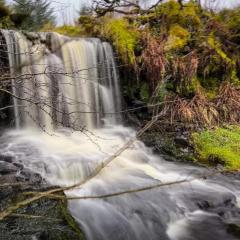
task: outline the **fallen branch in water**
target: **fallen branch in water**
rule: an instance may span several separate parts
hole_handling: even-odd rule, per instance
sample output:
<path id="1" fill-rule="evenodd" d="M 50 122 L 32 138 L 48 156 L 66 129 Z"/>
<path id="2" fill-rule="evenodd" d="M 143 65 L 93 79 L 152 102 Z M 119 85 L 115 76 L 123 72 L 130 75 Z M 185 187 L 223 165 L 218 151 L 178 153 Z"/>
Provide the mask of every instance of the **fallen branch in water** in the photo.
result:
<path id="1" fill-rule="evenodd" d="M 0 213 L 0 221 L 4 219 L 12 214 L 17 210 L 41 199 L 47 197 L 51 196 L 53 194 L 68 190 L 75 189 L 73 188 L 79 187 L 98 175 L 104 168 L 110 164 L 113 160 L 119 156 L 127 149 L 145 132 L 154 125 L 154 124 L 158 119 L 159 118 L 155 117 L 149 122 L 137 133 L 135 137 L 131 139 L 121 148 L 113 155 L 108 158 L 105 162 L 99 165 L 91 175 L 90 175 L 84 180 L 74 185 L 67 187 L 53 189 L 45 192 L 39 192 L 34 196 L 17 203 L 18 204 L 9 207 Z"/>
<path id="2" fill-rule="evenodd" d="M 30 185 L 32 184 L 26 183 L 3 183 L 5 184 L 0 184 L 0 188 L 12 187 L 19 186 Z"/>
<path id="3" fill-rule="evenodd" d="M 62 221 L 61 219 L 51 218 L 44 216 L 35 215 L 23 214 L 11 214 L 11 217 L 23 218 L 30 219 L 41 219 L 55 221 L 59 222 L 57 221 Z"/>
<path id="4" fill-rule="evenodd" d="M 60 198 L 56 194 L 64 191 L 73 189 L 81 186 L 98 175 L 104 169 L 115 159 L 119 156 L 126 150 L 133 145 L 136 140 L 140 137 L 158 121 L 159 117 L 158 115 L 153 116 L 152 120 L 147 123 L 143 128 L 138 131 L 135 137 L 131 139 L 119 149 L 116 153 L 112 155 L 101 164 L 96 167 L 92 174 L 91 174 L 84 180 L 78 183 L 71 186 L 53 189 L 47 191 L 34 193 L 29 194 L 33 196 L 22 201 L 17 203 L 17 204 L 9 207 L 0 213 L 0 221 L 11 215 L 19 209 L 39 200 L 43 198 Z M 165 186 L 168 186 L 182 183 L 190 181 L 185 179 L 180 181 L 169 183 L 163 183 L 153 186 L 146 187 L 139 189 L 130 190 L 101 196 L 97 196 L 81 197 L 81 199 L 92 198 L 102 198 L 118 196 L 124 194 L 144 191 Z M 203 179 L 208 176 L 202 176 L 198 179 Z M 221 173 L 224 171 L 220 171 L 217 173 Z"/>
<path id="5" fill-rule="evenodd" d="M 69 197 L 53 194 L 49 195 L 48 197 L 53 199 L 70 200 L 78 200 L 97 199 L 101 199 L 110 198 L 122 195 L 136 193 L 142 192 L 158 188 L 176 185 L 186 183 L 190 183 L 196 180 L 206 180 L 211 177 L 215 176 L 219 174 L 222 174 L 231 172 L 236 173 L 240 172 L 240 169 L 239 171 L 235 170 L 237 171 L 220 170 L 222 171 L 218 171 L 214 172 L 204 175 L 190 179 L 185 179 L 177 181 L 162 183 L 161 183 L 154 185 L 140 188 L 122 191 L 117 192 L 109 194 L 93 196 L 85 196 L 73 197 Z"/>

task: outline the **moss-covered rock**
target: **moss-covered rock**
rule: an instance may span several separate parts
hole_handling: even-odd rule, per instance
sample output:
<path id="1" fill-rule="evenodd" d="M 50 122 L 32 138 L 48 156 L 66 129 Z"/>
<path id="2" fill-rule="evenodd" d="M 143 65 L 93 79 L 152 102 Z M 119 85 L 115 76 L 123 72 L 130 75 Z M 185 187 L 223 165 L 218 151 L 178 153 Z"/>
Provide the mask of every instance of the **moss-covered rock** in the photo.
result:
<path id="1" fill-rule="evenodd" d="M 212 165 L 216 165 L 220 164 L 229 169 L 240 169 L 240 126 L 227 126 L 224 128 L 217 128 L 213 130 L 206 130 L 201 132 L 193 133 L 192 136 L 193 141 L 198 158 L 201 162 Z"/>
<path id="2" fill-rule="evenodd" d="M 30 204 L 20 208 L 9 216 L 0 221 L 0 240 L 31 240 L 33 239 L 38 240 L 81 240 L 85 239 L 78 225 L 68 211 L 67 200 L 56 200 L 48 198 L 42 198 Z M 13 161 L 12 157 L 0 155 L 0 160 L 2 164 L 6 164 L 5 171 L 1 171 L 0 176 L 0 211 L 2 211 L 18 204 L 28 198 L 33 195 L 26 195 L 26 192 L 42 192 L 47 191 L 53 188 L 46 184 L 39 174 L 30 171 L 20 164 Z M 64 198 L 64 192 L 60 193 Z"/>
<path id="3" fill-rule="evenodd" d="M 228 227 L 228 232 L 232 234 L 238 238 L 236 239 L 240 239 L 240 224 L 229 224 Z"/>
<path id="4" fill-rule="evenodd" d="M 41 240 L 83 240 L 84 238 L 77 225 L 75 221 L 68 212 L 67 207 L 66 201 L 58 201 L 47 199 L 42 199 L 24 208 L 20 209 L 13 215 L 0 222 L 0 228 L 1 240 L 30 240 L 34 239 Z"/>
<path id="5" fill-rule="evenodd" d="M 141 140 L 147 145 L 145 146 L 151 147 L 155 154 L 159 154 L 163 156 L 165 160 L 172 161 L 191 162 L 195 161 L 193 149 L 190 140 L 189 135 L 190 137 L 189 131 L 184 130 L 181 125 L 175 125 L 175 126 L 165 123 L 150 129 L 141 136 Z"/>

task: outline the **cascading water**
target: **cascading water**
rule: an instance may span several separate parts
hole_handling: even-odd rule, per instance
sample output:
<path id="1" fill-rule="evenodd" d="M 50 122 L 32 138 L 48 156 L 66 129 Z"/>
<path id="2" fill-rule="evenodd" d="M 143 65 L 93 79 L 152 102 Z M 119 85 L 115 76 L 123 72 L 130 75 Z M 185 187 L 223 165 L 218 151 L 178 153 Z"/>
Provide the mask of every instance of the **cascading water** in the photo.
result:
<path id="1" fill-rule="evenodd" d="M 105 118 L 113 123 L 117 123 L 117 114 L 109 114 L 105 116 L 100 113 L 109 112 L 118 112 L 121 106 L 118 79 L 112 49 L 108 43 L 103 43 L 97 39 L 72 39 L 53 33 L 43 33 L 33 42 L 29 41 L 26 36 L 18 32 L 2 30 L 4 36 L 8 47 L 9 62 L 11 73 L 16 79 L 13 83 L 13 92 L 18 98 L 14 98 L 16 125 L 37 127 L 36 125 L 49 131 L 56 129 L 59 126 L 71 127 L 78 130 L 82 127 L 94 128 L 101 126 L 101 119 Z M 21 106 L 23 102 L 25 106 Z"/>
<path id="2" fill-rule="evenodd" d="M 69 186 L 83 181 L 88 178 L 125 144 L 136 135 L 134 130 L 121 125 L 121 116 L 117 114 L 109 114 L 119 112 L 121 108 L 121 99 L 117 73 L 112 48 L 108 43 L 103 43 L 97 39 L 72 39 L 52 33 L 42 34 L 30 42 L 22 33 L 10 31 L 1 31 L 7 42 L 11 74 L 17 78 L 12 83 L 13 94 L 18 97 L 14 100 L 14 110 L 17 129 L 5 133 L 0 139 L 0 147 L 1 151 L 14 157 L 16 161 L 21 162 L 27 167 L 39 173 L 53 185 Z M 157 240 L 231 240 L 238 239 L 226 231 L 228 224 L 239 223 L 240 187 L 240 181 L 221 176 L 216 176 L 207 180 L 193 179 L 206 173 L 206 169 L 193 166 L 167 162 L 155 155 L 141 141 L 136 141 L 133 145 L 126 149 L 96 176 L 81 186 L 66 192 L 68 197 L 98 196 L 136 189 L 154 185 L 188 179 L 193 181 L 144 191 L 101 198 L 90 198 L 82 200 L 69 200 L 69 209 L 83 230 L 88 240 L 142 240 L 146 239 Z"/>

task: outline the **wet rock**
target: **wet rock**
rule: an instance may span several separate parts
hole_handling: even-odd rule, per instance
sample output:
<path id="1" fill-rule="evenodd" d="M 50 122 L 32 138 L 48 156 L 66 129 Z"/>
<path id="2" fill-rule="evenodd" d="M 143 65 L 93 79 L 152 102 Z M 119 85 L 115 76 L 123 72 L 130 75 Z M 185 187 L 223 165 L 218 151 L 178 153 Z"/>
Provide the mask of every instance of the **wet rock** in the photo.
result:
<path id="1" fill-rule="evenodd" d="M 24 216 L 10 216 L 1 221 L 0 222 L 0 239 L 3 240 L 70 240 L 83 240 L 84 238 L 77 224 L 68 212 L 67 205 L 67 201 L 61 200 L 56 200 L 45 198 L 43 198 L 17 210 L 15 214 L 23 214 Z M 43 192 L 55 188 L 46 184 L 46 183 L 38 173 L 35 173 L 28 169 L 24 168 L 22 164 L 16 163 L 10 163 L 6 161 L 0 161 L 0 172 L 5 174 L 0 177 L 0 211 L 3 211 L 9 207 L 13 206 L 29 197 L 23 193 L 27 192 Z M 23 217 L 25 216 L 29 216 L 31 217 Z"/>
<path id="2" fill-rule="evenodd" d="M 0 155 L 0 161 L 11 163 L 13 162 L 13 157 L 12 156 L 4 155 Z"/>
<path id="3" fill-rule="evenodd" d="M 23 31 L 24 35 L 26 36 L 28 40 L 33 41 L 37 40 L 38 38 L 39 40 L 39 34 L 34 32 L 29 32 Z"/>
<path id="4" fill-rule="evenodd" d="M 175 144 L 179 145 L 177 146 L 185 147 L 185 148 L 189 147 L 189 141 L 187 137 L 183 136 L 178 136 L 180 137 L 175 137 L 174 142 L 175 140 Z"/>
<path id="5" fill-rule="evenodd" d="M 36 173 L 32 173 L 34 174 L 31 174 L 30 181 L 31 182 L 36 184 L 40 184 L 43 180 L 40 174 Z"/>
<path id="6" fill-rule="evenodd" d="M 232 234 L 239 239 L 240 239 L 240 224 L 229 224 L 227 230 L 230 234 Z"/>
<path id="7" fill-rule="evenodd" d="M 27 181 L 31 184 L 39 184 L 43 182 L 43 180 L 40 174 L 31 172 L 29 169 L 24 169 L 22 170 L 21 170 L 19 174 L 18 174 L 16 178 L 17 178 L 17 181 L 21 181 L 25 182 Z"/>
<path id="8" fill-rule="evenodd" d="M 14 174 L 3 175 L 1 176 L 0 174 L 0 184 L 11 183 L 18 181 L 16 179 L 16 174 L 12 173 Z"/>
<path id="9" fill-rule="evenodd" d="M 44 44 L 46 43 L 46 35 L 44 34 L 40 34 L 39 39 L 40 37 L 40 42 Z"/>
<path id="10" fill-rule="evenodd" d="M 133 106 L 138 107 L 142 107 L 146 106 L 146 103 L 142 101 L 138 100 L 134 100 L 132 103 Z"/>
<path id="11" fill-rule="evenodd" d="M 198 202 L 197 205 L 199 208 L 199 209 L 206 210 L 209 208 L 210 208 L 211 204 L 207 201 L 200 201 L 202 202 Z"/>
<path id="12" fill-rule="evenodd" d="M 20 170 L 24 169 L 24 168 L 23 164 L 13 162 L 14 167 L 15 166 Z"/>
<path id="13" fill-rule="evenodd" d="M 31 176 L 32 172 L 27 169 L 23 169 L 22 172 L 21 170 L 17 177 L 17 180 L 20 181 L 30 181 Z"/>
<path id="14" fill-rule="evenodd" d="M 84 239 L 79 229 L 73 229 L 77 226 L 73 219 L 70 219 L 74 222 L 68 222 L 70 221 L 65 215 L 64 211 L 67 211 L 67 207 L 66 202 L 59 202 L 55 200 L 46 199 L 42 199 L 37 202 L 18 210 L 17 214 L 21 215 L 21 214 L 33 216 L 29 218 L 18 216 L 11 216 L 3 221 L 0 222 L 0 239 L 3 240 L 68 240 L 82 240 Z M 68 217 L 71 218 L 70 214 Z M 38 216 L 40 217 L 33 217 Z"/>
<path id="15" fill-rule="evenodd" d="M 184 225 L 182 225 L 183 231 L 178 231 L 177 238 L 176 236 L 176 232 L 172 231 L 170 235 L 171 239 L 192 240 L 196 240 L 194 239 L 201 240 L 217 240 L 221 239 L 230 240 L 236 240 L 236 238 L 228 233 L 228 230 L 223 219 L 216 215 L 203 212 L 196 212 L 189 214 L 189 215 L 185 221 L 187 223 Z"/>
<path id="16" fill-rule="evenodd" d="M 0 174 L 4 175 L 14 173 L 18 171 L 18 168 L 12 164 L 7 162 L 1 161 L 0 162 Z"/>
<path id="17" fill-rule="evenodd" d="M 13 188 L 11 187 L 6 187 L 1 191 L 0 192 L 0 199 L 3 199 L 7 197 L 12 195 L 13 193 Z"/>

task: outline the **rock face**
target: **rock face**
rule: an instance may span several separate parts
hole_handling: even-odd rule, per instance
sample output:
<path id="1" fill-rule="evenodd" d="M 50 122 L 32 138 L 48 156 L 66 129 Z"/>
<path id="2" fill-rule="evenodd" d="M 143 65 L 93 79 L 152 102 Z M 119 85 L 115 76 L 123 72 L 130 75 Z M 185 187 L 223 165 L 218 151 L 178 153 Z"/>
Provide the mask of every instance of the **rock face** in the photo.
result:
<path id="1" fill-rule="evenodd" d="M 67 210 L 67 204 L 65 200 L 58 201 L 46 198 L 44 198 L 18 210 L 12 215 L 0 221 L 0 239 L 3 240 L 75 240 L 84 239 L 84 238 L 76 223 Z M 14 163 L 12 157 L 0 155 L 0 213 L 10 206 L 15 205 L 19 202 L 27 198 L 27 196 L 23 193 L 30 192 L 36 192 L 48 190 L 52 188 L 42 179 L 40 175 L 32 172 L 28 169 L 25 169 L 20 163 Z"/>
<path id="2" fill-rule="evenodd" d="M 165 160 L 171 161 L 190 162 L 194 162 L 194 150 L 192 146 L 190 140 L 190 132 L 185 130 L 180 127 L 172 126 L 167 124 L 163 125 L 164 124 L 156 126 L 158 127 L 153 127 L 147 131 L 141 136 L 141 140 L 149 147 L 153 149 L 154 153 L 164 156 Z"/>

